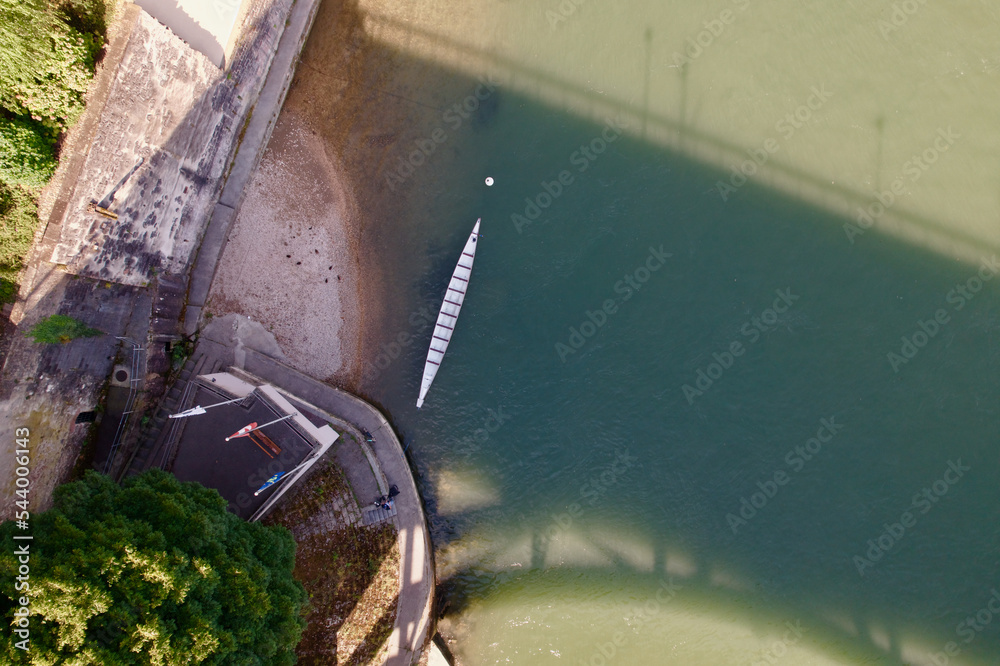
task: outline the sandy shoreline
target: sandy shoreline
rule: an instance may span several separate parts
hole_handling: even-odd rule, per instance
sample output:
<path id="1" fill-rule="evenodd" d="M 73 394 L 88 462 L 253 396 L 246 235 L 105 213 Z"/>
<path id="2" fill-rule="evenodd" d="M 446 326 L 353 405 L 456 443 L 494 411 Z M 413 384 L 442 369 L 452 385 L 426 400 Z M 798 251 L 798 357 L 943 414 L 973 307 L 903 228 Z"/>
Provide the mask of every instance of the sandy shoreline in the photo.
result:
<path id="1" fill-rule="evenodd" d="M 273 135 L 234 221 L 205 308 L 214 318 L 233 313 L 249 316 L 273 334 L 288 364 L 317 378 L 342 384 L 352 382 L 359 366 L 359 347 L 364 314 L 360 292 L 357 238 L 359 222 L 356 205 L 339 167 L 306 121 L 292 109 L 285 108 L 279 116 Z"/>
<path id="2" fill-rule="evenodd" d="M 273 334 L 289 366 L 363 396 L 366 371 L 387 334 L 404 326 L 407 295 L 389 285 L 394 272 L 419 254 L 392 238 L 407 221 L 405 187 L 389 194 L 380 171 L 415 124 L 412 107 L 381 104 L 377 90 L 399 75 L 397 63 L 367 37 L 362 16 L 351 3 L 322 2 L 268 147 L 229 232 L 205 308 L 214 318 L 231 313 L 247 315 Z"/>
<path id="3" fill-rule="evenodd" d="M 445 202 L 450 196 L 435 179 L 440 175 L 438 170 L 459 147 L 456 141 L 445 142 L 432 156 L 435 168 L 420 169 L 409 178 L 391 180 L 401 161 L 415 150 L 416 143 L 437 128 L 445 128 L 457 137 L 451 125 L 443 124 L 442 115 L 455 102 L 471 94 L 480 83 L 462 76 L 440 78 L 420 60 L 402 57 L 373 34 L 367 16 L 382 9 L 391 12 L 393 3 L 367 2 L 363 11 L 353 2 L 322 2 L 281 113 L 294 113 L 309 125 L 341 171 L 340 178 L 355 203 L 356 216 L 349 222 L 360 277 L 356 291 L 363 321 L 354 372 L 346 388 L 379 404 L 388 387 L 411 381 L 412 374 L 401 364 L 384 367 L 385 348 L 406 333 L 410 345 L 427 344 L 430 336 L 422 319 L 414 325 L 414 317 L 423 309 L 435 310 L 440 306 L 441 290 L 424 293 L 411 277 L 431 274 L 441 258 L 434 253 L 456 237 L 439 224 L 427 224 L 426 195 L 436 190 Z M 476 217 L 455 223 L 463 239 Z M 461 133 L 476 131 L 478 121 L 474 118 L 461 127 Z M 455 260 L 449 255 L 445 262 L 449 275 Z M 413 209 L 418 200 L 423 209 Z"/>
<path id="4" fill-rule="evenodd" d="M 359 394 L 365 368 L 389 313 L 396 309 L 398 295 L 389 289 L 385 279 L 388 268 L 400 261 L 380 239 L 387 227 L 384 221 L 398 218 L 404 200 L 387 201 L 372 173 L 378 169 L 378 149 L 370 144 L 371 128 L 384 124 L 370 93 L 392 65 L 382 62 L 373 63 L 363 34 L 362 17 L 347 3 L 322 2 L 258 174 L 241 207 L 212 288 L 207 310 L 216 315 L 236 310 L 259 321 L 272 332 L 291 366 Z M 263 271 L 273 277 L 268 281 L 257 280 L 252 295 L 247 284 L 247 268 L 238 277 L 238 255 L 259 243 L 247 236 L 241 240 L 236 235 L 250 215 L 269 221 L 267 246 L 273 249 L 275 265 Z M 287 281 L 293 286 L 292 296 L 299 309 L 280 306 L 281 297 L 265 287 Z M 340 310 L 337 317 L 323 316 L 321 309 Z M 316 236 L 317 225 L 304 220 L 318 221 L 326 236 Z M 254 250 L 262 263 L 266 256 Z"/>

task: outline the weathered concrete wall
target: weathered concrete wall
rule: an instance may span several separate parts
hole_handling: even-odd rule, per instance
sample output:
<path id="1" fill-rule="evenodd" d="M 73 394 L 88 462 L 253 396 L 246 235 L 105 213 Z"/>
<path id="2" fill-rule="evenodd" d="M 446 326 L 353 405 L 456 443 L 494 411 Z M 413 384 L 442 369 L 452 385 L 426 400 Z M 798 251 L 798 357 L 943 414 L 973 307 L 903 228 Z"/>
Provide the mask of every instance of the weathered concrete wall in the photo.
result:
<path id="1" fill-rule="evenodd" d="M 0 440 L 11 443 L 18 427 L 30 430 L 30 510 L 37 513 L 49 507 L 52 492 L 73 466 L 88 426 L 74 423 L 78 413 L 97 409 L 101 389 L 122 346 L 114 336 L 128 336 L 141 341 L 148 325 L 151 307 L 148 290 L 73 277 L 50 266 L 38 278 L 33 304 L 14 338 L 0 378 Z M 73 317 L 106 334 L 96 337 L 82 338 L 63 344 L 37 344 L 24 335 L 41 317 L 55 312 Z M 13 517 L 16 474 L 13 455 L 0 456 L 0 520 Z"/>
<path id="2" fill-rule="evenodd" d="M 65 265 L 70 272 L 129 285 L 146 285 L 158 273 L 185 273 L 218 196 L 245 121 L 259 93 L 283 29 L 293 0 L 258 0 L 246 13 L 231 67 L 224 73 L 145 12 L 139 17 L 119 67 L 94 140 L 62 220 L 60 242 L 52 253 L 51 262 Z M 90 211 L 89 203 L 101 201 L 142 157 L 145 161 L 115 194 L 109 208 L 119 215 L 115 221 Z"/>

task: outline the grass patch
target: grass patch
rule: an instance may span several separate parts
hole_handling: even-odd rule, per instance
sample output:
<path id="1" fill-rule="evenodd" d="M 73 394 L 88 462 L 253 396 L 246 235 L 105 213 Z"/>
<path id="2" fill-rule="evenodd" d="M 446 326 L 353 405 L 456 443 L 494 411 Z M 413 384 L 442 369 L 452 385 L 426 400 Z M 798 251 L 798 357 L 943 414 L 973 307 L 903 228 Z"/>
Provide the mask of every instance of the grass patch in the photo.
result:
<path id="1" fill-rule="evenodd" d="M 295 576 L 304 586 L 309 596 L 306 629 L 296 651 L 300 664 L 358 664 L 381 663 L 383 648 L 394 627 L 399 586 L 398 574 L 399 558 L 396 530 L 391 524 L 372 526 L 351 525 L 324 533 L 304 535 L 304 526 L 316 524 L 311 520 L 334 500 L 354 501 L 354 496 L 339 467 L 329 463 L 318 471 L 263 522 L 287 526 L 297 537 Z"/>
<path id="2" fill-rule="evenodd" d="M 50 316 L 36 324 L 26 335 L 31 338 L 37 343 L 53 344 L 58 343 L 65 343 L 78 338 L 102 335 L 101 331 L 90 328 L 83 322 L 68 316 L 55 314 Z"/>
<path id="3" fill-rule="evenodd" d="M 35 196 L 29 191 L 20 187 L 0 183 L 0 302 L 13 302 L 16 298 L 20 273 L 23 268 L 39 223 Z"/>

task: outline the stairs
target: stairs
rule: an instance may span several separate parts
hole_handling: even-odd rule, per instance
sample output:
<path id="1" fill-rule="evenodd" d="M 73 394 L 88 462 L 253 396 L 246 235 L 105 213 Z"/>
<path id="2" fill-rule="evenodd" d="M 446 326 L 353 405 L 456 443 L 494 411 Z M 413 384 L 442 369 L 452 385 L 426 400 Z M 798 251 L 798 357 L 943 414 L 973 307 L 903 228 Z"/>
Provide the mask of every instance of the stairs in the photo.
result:
<path id="1" fill-rule="evenodd" d="M 156 290 L 152 306 L 150 326 L 151 337 L 154 342 L 171 342 L 183 339 L 178 322 L 183 311 L 187 284 L 186 277 L 179 275 L 164 275 L 158 277 Z"/>
<path id="2" fill-rule="evenodd" d="M 195 352 L 188 358 L 171 387 L 157 408 L 148 425 L 140 435 L 139 441 L 132 458 L 121 476 L 135 476 L 152 467 L 162 468 L 169 463 L 177 435 L 179 435 L 183 419 L 170 419 L 169 415 L 178 413 L 196 388 L 191 380 L 200 374 L 208 374 L 218 371 L 222 364 L 219 360 L 208 355 L 196 348 Z"/>
<path id="3" fill-rule="evenodd" d="M 379 507 L 368 507 L 363 510 L 362 521 L 364 525 L 372 525 L 388 521 L 397 514 L 397 510 L 394 503 L 388 511 Z"/>

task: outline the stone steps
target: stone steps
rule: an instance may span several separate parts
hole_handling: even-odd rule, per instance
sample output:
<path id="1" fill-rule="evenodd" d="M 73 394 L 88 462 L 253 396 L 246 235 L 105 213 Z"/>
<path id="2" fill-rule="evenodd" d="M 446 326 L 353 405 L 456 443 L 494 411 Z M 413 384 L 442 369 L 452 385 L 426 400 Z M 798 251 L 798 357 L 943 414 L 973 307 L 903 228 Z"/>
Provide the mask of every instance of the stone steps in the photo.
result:
<path id="1" fill-rule="evenodd" d="M 293 529 L 293 534 L 298 538 L 312 535 L 321 534 L 341 529 L 349 525 L 356 525 L 362 522 L 362 513 L 358 508 L 353 496 L 348 492 L 334 498 L 325 504 L 313 515 L 307 520 Z"/>
<path id="2" fill-rule="evenodd" d="M 369 507 L 364 510 L 362 519 L 363 525 L 373 525 L 386 522 L 398 514 L 394 503 L 388 511 L 379 507 Z"/>
<path id="3" fill-rule="evenodd" d="M 180 420 L 169 419 L 169 415 L 176 413 L 181 410 L 187 393 L 194 388 L 190 380 L 199 375 L 216 371 L 220 365 L 218 361 L 196 351 L 186 362 L 173 384 L 159 405 L 150 421 L 140 436 L 140 442 L 132 459 L 125 472 L 126 477 L 137 475 L 152 467 L 162 467 L 173 437 L 178 431 L 180 426 Z"/>
<path id="4" fill-rule="evenodd" d="M 158 277 L 156 293 L 152 306 L 150 329 L 153 341 L 158 342 L 172 342 L 182 339 L 180 328 L 178 323 L 183 310 L 186 298 L 187 282 L 185 276 L 162 275 Z"/>

